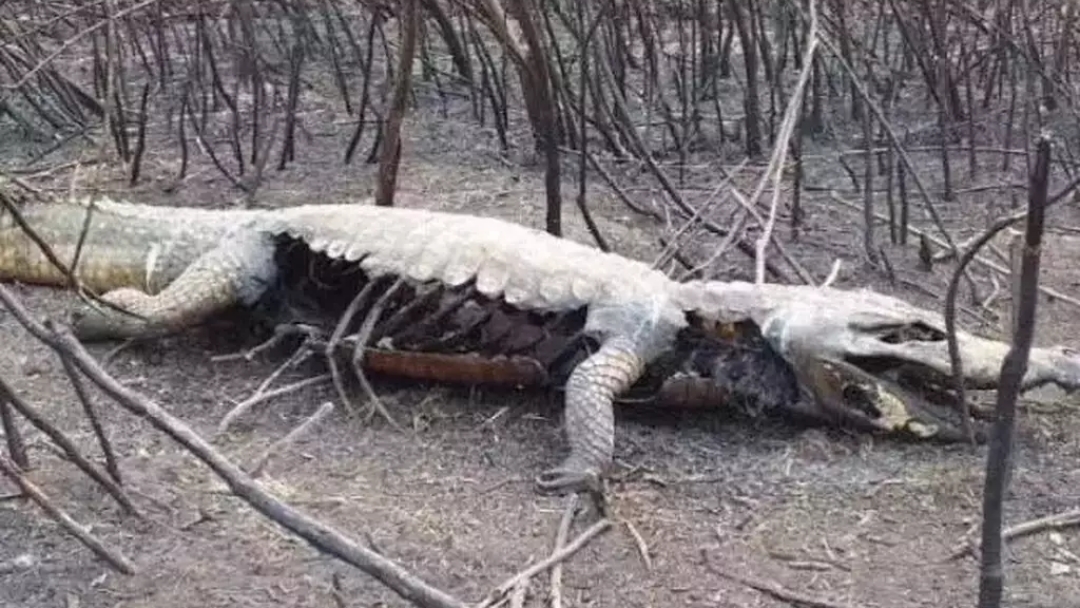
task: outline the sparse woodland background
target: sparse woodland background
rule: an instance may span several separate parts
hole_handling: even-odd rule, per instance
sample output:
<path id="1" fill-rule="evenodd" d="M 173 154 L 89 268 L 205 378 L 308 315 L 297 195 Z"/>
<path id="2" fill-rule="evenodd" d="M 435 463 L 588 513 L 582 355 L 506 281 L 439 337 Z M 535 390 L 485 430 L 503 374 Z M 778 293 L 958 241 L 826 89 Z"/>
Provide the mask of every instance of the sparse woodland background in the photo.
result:
<path id="1" fill-rule="evenodd" d="M 419 0 L 135 1 L 101 0 L 86 2 L 0 2 L 0 169 L 29 179 L 49 177 L 89 164 L 109 165 L 133 188 L 164 171 L 170 174 L 165 191 L 181 190 L 197 164 L 209 162 L 234 192 L 236 204 L 257 205 L 267 176 L 303 166 L 333 130 L 340 173 L 370 176 L 376 205 L 394 205 L 399 173 L 416 157 L 405 136 L 422 137 L 423 120 L 469 116 L 478 142 L 497 151 L 503 164 L 542 175 L 546 201 L 543 228 L 562 236 L 567 209 L 580 215 L 597 247 L 615 249 L 595 217 L 590 194 L 601 190 L 617 200 L 623 212 L 655 224 L 660 255 L 653 262 L 679 278 L 766 278 L 771 281 L 816 284 L 837 279 L 836 255 L 818 247 L 831 238 L 846 238 L 844 283 L 901 286 L 939 303 L 950 277 L 934 270 L 952 264 L 975 237 L 1000 218 L 1023 212 L 1038 139 L 1052 144 L 1051 193 L 1076 179 L 1080 168 L 1077 54 L 1080 50 L 1077 3 L 1067 0 L 677 0 Z M 1005 236 L 991 243 L 967 270 L 958 300 L 965 321 L 1009 330 L 996 304 L 1010 300 L 1011 260 Z M 1057 196 L 1046 229 L 1058 235 L 1080 234 L 1074 199 Z M 1073 307 L 1079 302 L 1060 286 L 1042 286 L 1041 292 Z"/>
<path id="2" fill-rule="evenodd" d="M 412 114 L 468 105 L 474 120 L 508 155 L 526 152 L 543 167 L 548 193 L 547 230 L 558 235 L 563 198 L 588 206 L 571 185 L 584 172 L 617 189 L 630 176 L 657 189 L 663 205 L 636 209 L 672 221 L 713 214 L 697 208 L 692 166 L 713 159 L 742 160 L 764 174 L 808 47 L 809 4 L 792 1 L 703 1 L 518 2 L 423 0 L 381 3 L 336 1 L 109 2 L 7 2 L 0 9 L 2 95 L 0 105 L 8 135 L 35 142 L 34 154 L 42 158 L 72 141 L 91 138 L 128 169 L 131 183 L 138 183 L 149 137 L 180 159 L 176 179 L 185 178 L 191 154 L 206 155 L 239 191 L 256 195 L 263 174 L 302 162 L 314 125 L 301 116 L 329 104 L 351 116 L 352 137 L 339 153 L 343 172 L 360 163 L 378 164 L 377 200 L 390 205 L 398 166 L 410 157 L 398 144 Z M 863 255 L 876 264 L 881 242 L 906 243 L 911 223 L 925 224 L 938 245 L 951 250 L 956 241 L 941 206 L 957 200 L 1006 209 L 1014 206 L 1029 165 L 1031 138 L 1046 129 L 1053 135 L 1063 176 L 1071 175 L 1076 145 L 1074 90 L 1077 8 L 1072 2 L 821 1 L 817 49 L 782 169 L 784 198 L 777 214 L 794 240 L 805 218 L 801 197 L 827 189 L 844 193 L 863 207 L 863 219 L 887 217 L 885 231 L 864 220 Z M 687 230 L 718 233 L 747 250 L 747 232 L 759 229 L 745 206 L 721 223 L 702 221 Z M 769 186 L 763 182 L 748 202 L 767 216 Z M 809 279 L 807 272 L 775 269 L 787 279 Z M 844 181 L 822 182 L 838 166 Z"/>

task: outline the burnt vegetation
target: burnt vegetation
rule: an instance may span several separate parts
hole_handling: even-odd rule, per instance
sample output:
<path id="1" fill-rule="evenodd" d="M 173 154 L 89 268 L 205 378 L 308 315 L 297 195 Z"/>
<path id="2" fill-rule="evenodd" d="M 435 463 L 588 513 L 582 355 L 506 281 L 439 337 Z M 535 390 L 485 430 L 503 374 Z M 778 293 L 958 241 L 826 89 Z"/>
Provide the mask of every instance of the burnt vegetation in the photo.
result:
<path id="1" fill-rule="evenodd" d="M 146 184 L 148 158 L 166 156 L 173 190 L 206 162 L 227 179 L 244 204 L 255 205 L 268 174 L 300 165 L 321 134 L 319 111 L 345 115 L 337 155 L 343 173 L 373 167 L 376 204 L 395 205 L 399 168 L 409 164 L 414 115 L 446 115 L 463 107 L 506 161 L 544 173 L 546 231 L 562 236 L 568 195 L 598 248 L 612 249 L 588 202 L 592 191 L 610 192 L 631 216 L 652 220 L 662 234 L 656 265 L 677 278 L 750 279 L 813 284 L 836 282 L 839 266 L 806 263 L 807 249 L 854 248 L 857 265 L 882 289 L 912 288 L 935 301 L 948 295 L 946 319 L 954 327 L 960 312 L 987 326 L 1004 318 L 993 304 L 1010 298 L 1033 314 L 1033 299 L 1019 296 L 1020 250 L 1006 252 L 987 235 L 1029 219 L 1021 205 L 1029 189 L 1043 194 L 1028 244 L 1040 244 L 1043 209 L 1068 200 L 1080 166 L 1076 91 L 1079 7 L 1073 2 L 1006 0 L 603 0 L 588 3 L 563 0 L 274 0 L 101 0 L 0 3 L 0 128 L 6 137 L 29 143 L 27 157 L 3 162 L 5 170 L 31 180 L 79 167 L 53 161 L 75 145 L 99 149 L 96 162 L 122 168 L 128 186 Z M 342 272 L 325 259 L 288 259 L 285 295 L 291 322 L 304 310 L 345 318 L 339 332 L 301 337 L 347 353 L 344 360 L 396 375 L 426 364 L 422 377 L 555 386 L 595 346 L 582 336 L 582 311 L 553 315 L 526 314 L 462 288 L 380 286 L 366 291 L 367 277 Z M 372 574 L 418 606 L 464 605 L 406 573 L 386 558 L 286 508 L 150 401 L 114 386 L 63 331 L 24 319 L 14 299 L 3 303 L 56 351 L 82 397 L 80 372 L 196 453 L 257 508 L 320 548 Z M 710 328 L 693 327 L 695 350 L 670 354 L 626 401 L 699 404 L 715 389 L 750 396 L 743 409 L 751 415 L 794 402 L 792 372 L 753 334 L 745 347 L 719 352 Z M 20 473 L 29 463 L 16 418 L 49 429 L 45 419 L 0 382 L 0 412 L 10 457 L 0 456 L 0 471 L 119 571 L 130 571 L 130 563 L 72 522 Z M 130 507 L 104 433 L 95 422 L 109 471 L 85 459 L 55 431 L 44 431 L 121 504 Z M 500 355 L 505 367 L 465 369 L 460 360 L 380 358 L 380 343 L 400 350 Z M 1001 602 L 1000 545 L 985 562 L 983 608 Z M 858 225 L 857 241 L 828 248 L 828 224 Z M 1069 295 L 1038 286 L 1029 246 L 1024 287 L 1076 306 Z M 520 582 L 493 590 L 486 606 L 508 598 Z M 687 374 L 688 384 L 661 384 L 673 369 Z M 1006 461 L 1008 446 L 995 446 L 995 461 Z M 312 255 L 283 245 L 281 255 Z M 1012 431 L 999 428 L 995 436 L 1009 443 Z M 692 384 L 693 376 L 718 380 L 708 385 Z M 1027 181 L 1036 166 L 1043 186 Z M 993 477 L 999 503 L 1004 481 Z M 777 593 L 795 603 L 812 600 Z M 941 400 L 950 379 L 940 378 Z"/>

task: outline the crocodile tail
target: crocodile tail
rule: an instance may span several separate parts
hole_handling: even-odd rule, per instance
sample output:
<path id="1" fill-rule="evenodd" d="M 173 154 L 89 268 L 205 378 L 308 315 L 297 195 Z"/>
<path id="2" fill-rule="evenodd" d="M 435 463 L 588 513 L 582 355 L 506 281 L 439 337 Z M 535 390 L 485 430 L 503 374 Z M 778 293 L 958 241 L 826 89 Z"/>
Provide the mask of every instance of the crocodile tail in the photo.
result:
<path id="1" fill-rule="evenodd" d="M 134 288 L 119 288 L 104 294 L 103 299 L 121 310 L 96 306 L 83 306 L 71 312 L 73 330 L 80 339 L 89 341 L 132 338 L 149 338 L 171 333 L 202 322 L 213 315 L 237 304 L 252 305 L 274 279 L 277 270 L 273 263 L 274 246 L 270 236 L 260 232 L 240 230 L 197 259 L 174 281 L 159 293 L 151 295 Z"/>

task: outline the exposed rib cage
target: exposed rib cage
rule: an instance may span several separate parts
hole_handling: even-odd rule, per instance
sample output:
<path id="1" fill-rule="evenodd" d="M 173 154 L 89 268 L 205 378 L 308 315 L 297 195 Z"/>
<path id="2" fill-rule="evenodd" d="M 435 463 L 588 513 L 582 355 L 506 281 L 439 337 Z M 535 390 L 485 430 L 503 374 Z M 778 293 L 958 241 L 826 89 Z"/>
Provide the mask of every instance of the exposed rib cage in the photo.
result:
<path id="1" fill-rule="evenodd" d="M 528 387 L 564 387 L 574 369 L 601 345 L 594 335 L 585 331 L 586 306 L 559 312 L 522 310 L 500 298 L 482 295 L 473 280 L 453 288 L 435 280 L 407 283 L 395 291 L 375 321 L 366 343 L 365 365 L 371 371 L 428 381 Z M 635 402 L 656 402 L 687 407 L 714 407 L 722 403 L 752 415 L 778 408 L 798 398 L 794 374 L 751 326 L 734 333 L 718 333 L 692 319 L 669 348 L 651 362 L 625 399 Z M 315 253 L 292 237 L 279 239 L 276 265 L 280 270 L 278 283 L 262 300 L 257 308 L 274 323 L 300 321 L 316 327 L 332 327 L 367 284 L 376 283 L 345 330 L 345 349 L 356 347 L 356 334 L 377 300 L 395 283 L 393 275 L 373 279 L 354 264 Z"/>

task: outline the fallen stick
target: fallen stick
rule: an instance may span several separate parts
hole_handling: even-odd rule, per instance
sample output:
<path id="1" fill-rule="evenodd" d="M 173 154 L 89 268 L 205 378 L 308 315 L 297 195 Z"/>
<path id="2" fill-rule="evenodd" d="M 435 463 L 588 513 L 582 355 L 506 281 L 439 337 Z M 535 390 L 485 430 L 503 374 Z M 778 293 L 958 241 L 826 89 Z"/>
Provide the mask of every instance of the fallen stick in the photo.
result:
<path id="1" fill-rule="evenodd" d="M 313 378 L 308 378 L 293 384 L 278 388 L 273 391 L 268 390 L 270 385 L 287 370 L 294 367 L 313 354 L 310 350 L 300 347 L 288 359 L 277 367 L 259 386 L 251 396 L 239 403 L 223 417 L 216 429 L 215 435 L 223 434 L 234 421 L 249 411 L 255 405 L 278 394 L 284 389 L 297 389 L 315 382 Z"/>
<path id="2" fill-rule="evenodd" d="M 282 449 L 295 441 L 328 416 L 334 409 L 333 403 L 329 401 L 322 404 L 316 412 L 282 438 L 270 445 L 249 470 L 249 474 L 254 478 L 259 478 L 271 457 Z"/>
<path id="3" fill-rule="evenodd" d="M 716 574 L 771 596 L 777 599 L 800 607 L 819 608 L 854 608 L 852 604 L 841 603 L 813 596 L 788 589 L 775 581 L 738 575 L 716 567 L 707 562 L 708 568 Z"/>
<path id="4" fill-rule="evenodd" d="M 106 475 L 80 453 L 77 447 L 70 439 L 48 421 L 32 406 L 15 393 L 0 376 L 0 394 L 6 394 L 9 398 L 10 405 L 34 426 L 47 436 L 59 447 L 63 454 L 81 470 L 104 489 L 128 513 L 141 518 L 142 516 L 116 480 Z"/>
<path id="5" fill-rule="evenodd" d="M 78 375 L 73 365 L 67 357 L 61 357 L 62 366 L 75 392 L 81 403 L 102 451 L 106 470 L 119 487 L 122 483 L 122 479 L 118 463 L 107 434 L 97 414 L 90 396 L 85 389 L 82 380 Z"/>
<path id="6" fill-rule="evenodd" d="M 301 537 L 315 548 L 354 566 L 377 579 L 404 599 L 424 608 L 466 608 L 466 604 L 427 583 L 397 563 L 349 539 L 333 528 L 285 504 L 260 487 L 257 481 L 219 453 L 206 441 L 185 424 L 145 396 L 124 386 L 102 370 L 69 330 L 53 327 L 56 347 L 69 352 L 80 370 L 126 409 L 143 418 L 186 448 L 227 483 L 231 491 L 265 516 Z"/>
<path id="7" fill-rule="evenodd" d="M 12 408 L 6 395 L 0 390 L 0 429 L 4 433 L 8 450 L 11 457 L 20 468 L 29 468 L 29 459 L 27 453 L 26 446 L 13 414 Z"/>
<path id="8" fill-rule="evenodd" d="M 57 506 L 34 484 L 23 475 L 15 464 L 4 455 L 0 453 L 0 471 L 20 487 L 23 493 L 41 507 L 52 519 L 94 553 L 104 560 L 116 571 L 130 575 L 135 573 L 135 568 L 127 558 L 107 546 Z"/>
<path id="9" fill-rule="evenodd" d="M 1080 299 L 1068 295 L 1048 287 L 1041 285 L 1038 288 L 1040 292 L 1049 297 L 1060 300 L 1076 307 L 1080 307 Z M 1011 276 L 1011 270 L 983 256 L 974 256 L 974 261 L 1005 276 Z M 925 237 L 939 247 L 948 247 L 945 242 L 931 235 L 927 232 L 908 225 L 907 231 L 916 236 Z M 843 199 L 833 191 L 830 195 L 835 202 L 852 209 L 862 210 L 861 206 Z M 888 217 L 875 211 L 874 218 L 880 221 L 887 221 Z"/>
<path id="10" fill-rule="evenodd" d="M 105 371 L 68 329 L 49 322 L 44 325 L 32 318 L 6 287 L 0 284 L 0 301 L 24 327 L 40 341 L 58 353 L 69 355 L 78 369 L 121 406 L 143 419 L 184 447 L 205 464 L 229 486 L 230 490 L 257 511 L 304 539 L 314 548 L 353 566 L 375 578 L 406 600 L 422 608 L 468 608 L 465 603 L 430 585 L 399 564 L 351 540 L 335 529 L 282 502 L 264 489 L 238 466 L 222 455 L 192 429 L 142 393 L 126 387 Z"/>
<path id="11" fill-rule="evenodd" d="M 647 571 L 652 571 L 652 563 L 647 542 L 631 521 L 627 519 L 623 521 L 634 540 L 640 556 L 644 566 Z"/>
<path id="12" fill-rule="evenodd" d="M 569 498 L 556 533 L 553 552 L 559 551 L 565 546 L 570 527 L 573 521 L 578 508 L 579 498 L 578 494 L 573 494 Z M 553 565 L 550 575 L 549 600 L 551 608 L 562 608 L 562 562 Z"/>
<path id="13" fill-rule="evenodd" d="M 588 541 L 602 532 L 606 531 L 613 523 L 610 519 L 605 518 L 598 521 L 561 549 L 554 552 L 547 558 L 513 575 L 489 593 L 481 602 L 477 604 L 477 608 L 490 608 L 498 604 L 521 583 L 564 561 L 583 548 Z"/>
<path id="14" fill-rule="evenodd" d="M 1005 529 L 1002 534 L 1003 540 L 1009 541 L 1022 537 L 1049 530 L 1058 530 L 1071 527 L 1080 527 L 1080 509 L 1071 510 L 1023 522 Z M 949 557 L 947 561 L 951 561 L 972 553 L 979 547 L 979 542 L 965 542 L 962 546 L 955 550 Z"/>
<path id="15" fill-rule="evenodd" d="M 248 411 L 254 406 L 270 399 L 294 392 L 331 380 L 329 372 L 318 375 L 303 379 L 287 385 L 252 396 L 235 407 L 219 424 L 216 434 L 221 434 L 235 421 L 236 417 Z"/>

